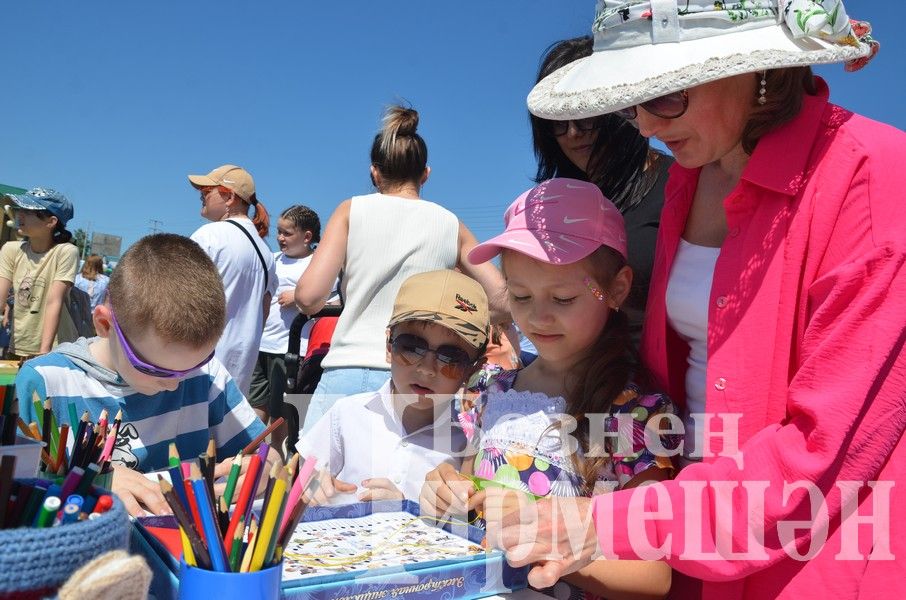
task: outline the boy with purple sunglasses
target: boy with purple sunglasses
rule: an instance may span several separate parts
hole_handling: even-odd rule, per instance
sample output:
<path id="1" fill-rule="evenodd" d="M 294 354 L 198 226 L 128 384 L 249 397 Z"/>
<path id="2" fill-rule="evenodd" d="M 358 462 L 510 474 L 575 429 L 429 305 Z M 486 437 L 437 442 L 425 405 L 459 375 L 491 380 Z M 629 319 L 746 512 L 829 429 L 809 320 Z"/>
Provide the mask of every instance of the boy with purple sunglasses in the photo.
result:
<path id="1" fill-rule="evenodd" d="M 141 239 L 125 253 L 110 278 L 106 300 L 95 308 L 93 318 L 98 337 L 60 345 L 52 352 L 24 363 L 16 379 L 20 413 L 26 421 L 35 420 L 32 398 L 35 391 L 40 398 L 50 397 L 58 423 L 69 422 L 69 404 L 73 404 L 78 415 L 87 410 L 94 423 L 105 408 L 111 417 L 122 409 L 122 421 L 112 455 L 114 474 L 112 486 L 131 514 L 169 512 L 157 484 L 141 474 L 168 468 L 168 445 L 174 441 L 181 457 L 194 457 L 206 451 L 210 436 L 214 438 L 220 460 L 214 475 L 226 475 L 236 454 L 265 429 L 223 365 L 214 356 L 214 348 L 223 331 L 226 311 L 224 291 L 219 273 L 205 252 L 189 238 L 171 234 L 156 234 Z M 279 460 L 272 448 L 268 461 Z"/>

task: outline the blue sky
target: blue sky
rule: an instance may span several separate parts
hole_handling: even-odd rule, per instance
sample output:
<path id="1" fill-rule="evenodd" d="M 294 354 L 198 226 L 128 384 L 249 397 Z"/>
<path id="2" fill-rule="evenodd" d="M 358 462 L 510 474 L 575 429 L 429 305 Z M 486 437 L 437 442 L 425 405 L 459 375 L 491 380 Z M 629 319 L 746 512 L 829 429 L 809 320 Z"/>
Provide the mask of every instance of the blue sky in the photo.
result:
<path id="1" fill-rule="evenodd" d="M 368 153 L 384 105 L 408 100 L 421 114 L 420 131 L 427 141 L 432 175 L 422 194 L 454 211 L 483 240 L 500 230 L 503 210 L 517 194 L 530 186 L 534 168 L 525 103 L 543 50 L 557 40 L 589 32 L 595 0 L 521 0 L 286 2 L 77 2 L 14 2 L 2 7 L 3 49 L 0 53 L 0 183 L 25 187 L 44 184 L 67 193 L 77 209 L 70 229 L 83 228 L 123 236 L 124 246 L 157 228 L 188 235 L 202 224 L 199 197 L 185 178 L 228 162 L 243 165 L 255 175 L 259 196 L 274 216 L 289 205 L 302 202 L 317 210 L 325 223 L 335 206 L 346 197 L 370 192 Z M 865 70 L 847 75 L 839 64 L 817 69 L 829 80 L 833 102 L 903 129 L 906 125 L 906 45 L 894 3 L 848 1 L 849 14 L 871 21 L 883 50 Z"/>

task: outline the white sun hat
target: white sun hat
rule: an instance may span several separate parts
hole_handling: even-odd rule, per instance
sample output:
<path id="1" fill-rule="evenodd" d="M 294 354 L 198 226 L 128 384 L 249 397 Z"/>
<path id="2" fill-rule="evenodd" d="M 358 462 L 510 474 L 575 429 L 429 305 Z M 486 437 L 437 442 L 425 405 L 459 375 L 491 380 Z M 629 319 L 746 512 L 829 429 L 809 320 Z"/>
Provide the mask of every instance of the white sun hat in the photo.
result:
<path id="1" fill-rule="evenodd" d="M 846 62 L 848 71 L 858 69 L 877 52 L 879 44 L 871 38 L 868 23 L 850 21 L 840 0 L 740 0 L 724 2 L 709 0 L 598 0 L 593 26 L 594 50 L 592 55 L 572 62 L 540 81 L 530 92 L 527 101 L 530 112 L 541 118 L 560 120 L 585 118 L 613 112 L 671 93 L 730 76 L 772 69 L 825 63 Z"/>

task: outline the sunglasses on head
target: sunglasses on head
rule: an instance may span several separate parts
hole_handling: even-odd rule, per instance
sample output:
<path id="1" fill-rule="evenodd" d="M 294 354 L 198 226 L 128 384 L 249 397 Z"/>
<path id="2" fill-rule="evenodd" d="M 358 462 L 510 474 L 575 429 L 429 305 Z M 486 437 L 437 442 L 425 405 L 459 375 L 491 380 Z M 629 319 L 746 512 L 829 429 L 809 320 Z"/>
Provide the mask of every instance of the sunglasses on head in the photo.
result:
<path id="1" fill-rule="evenodd" d="M 561 120 L 550 121 L 550 132 L 555 137 L 560 137 L 564 135 L 568 132 L 570 123 L 572 123 L 574 128 L 581 133 L 585 133 L 600 128 L 601 124 L 601 120 L 597 117 L 590 117 L 590 118 L 560 121 Z"/>
<path id="2" fill-rule="evenodd" d="M 392 355 L 398 357 L 405 365 L 410 366 L 423 360 L 428 353 L 434 353 L 440 367 L 439 370 L 441 374 L 450 379 L 457 379 L 462 377 L 475 362 L 465 350 L 452 345 L 442 345 L 435 349 L 429 347 L 427 340 L 415 334 L 401 333 L 389 339 Z"/>
<path id="3" fill-rule="evenodd" d="M 149 376 L 159 378 L 178 378 L 186 375 L 210 362 L 214 356 L 214 351 L 199 364 L 187 370 L 176 370 L 170 369 L 145 362 L 137 356 L 123 333 L 117 321 L 112 307 L 110 307 L 111 320 L 118 339 L 126 357 L 129 362 L 136 371 Z"/>
<path id="4" fill-rule="evenodd" d="M 628 120 L 636 120 L 638 107 L 641 107 L 651 114 L 657 117 L 667 119 L 673 119 L 678 118 L 684 114 L 688 107 L 688 93 L 686 89 L 643 102 L 614 112 L 619 116 Z"/>

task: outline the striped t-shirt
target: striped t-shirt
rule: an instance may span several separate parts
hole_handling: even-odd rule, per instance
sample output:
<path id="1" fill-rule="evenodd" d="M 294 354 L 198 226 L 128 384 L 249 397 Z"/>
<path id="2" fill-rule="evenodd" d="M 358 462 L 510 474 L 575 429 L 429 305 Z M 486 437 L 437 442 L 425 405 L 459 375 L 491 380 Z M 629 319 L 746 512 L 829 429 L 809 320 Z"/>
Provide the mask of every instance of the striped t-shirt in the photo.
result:
<path id="1" fill-rule="evenodd" d="M 21 417 L 27 422 L 36 420 L 32 397 L 35 390 L 42 399 L 50 396 L 58 423 L 69 422 L 69 403 L 74 403 L 79 416 L 87 409 L 93 422 L 97 422 L 103 409 L 108 409 L 110 423 L 119 410 L 123 411 L 122 420 L 111 461 L 145 473 L 168 467 L 168 444 L 175 441 L 181 458 L 196 457 L 205 451 L 211 434 L 215 440 L 218 461 L 234 456 L 265 428 L 224 367 L 216 358 L 184 379 L 174 391 L 164 391 L 151 396 L 138 393 L 114 373 L 97 364 L 91 364 L 86 342 L 83 338 L 74 344 L 67 344 L 50 353 L 28 361 L 20 369 L 15 381 Z"/>

